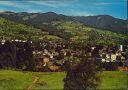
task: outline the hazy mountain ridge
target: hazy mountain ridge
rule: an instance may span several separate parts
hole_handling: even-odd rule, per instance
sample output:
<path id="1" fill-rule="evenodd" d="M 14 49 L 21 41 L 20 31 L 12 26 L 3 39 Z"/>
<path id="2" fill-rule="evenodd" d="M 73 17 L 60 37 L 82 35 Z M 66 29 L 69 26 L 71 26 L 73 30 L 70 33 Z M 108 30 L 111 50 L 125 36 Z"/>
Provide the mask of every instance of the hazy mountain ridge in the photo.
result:
<path id="1" fill-rule="evenodd" d="M 96 15 L 98 16 L 93 16 L 81 17 L 77 16 L 79 17 L 75 17 L 75 19 L 81 22 L 85 23 L 90 26 L 104 29 L 107 29 L 114 32 L 121 33 L 128 33 L 126 32 L 127 28 L 126 25 L 127 27 L 127 21 L 125 20 L 120 19 L 112 17 L 113 16 L 105 15 Z"/>
<path id="2" fill-rule="evenodd" d="M 57 14 L 53 12 L 41 13 L 32 13 L 22 12 L 18 13 L 12 12 L 1 12 L 0 15 L 2 17 L 15 22 L 22 23 L 29 25 L 34 26 L 38 28 L 39 28 L 39 26 L 43 23 L 50 23 L 54 21 L 77 21 L 85 24 L 85 25 L 97 28 L 103 29 L 114 32 L 119 33 L 125 34 L 127 33 L 126 29 L 127 31 L 127 21 L 125 20 L 120 19 L 112 17 L 113 16 L 106 15 L 90 16 L 68 16 L 60 14 Z"/>

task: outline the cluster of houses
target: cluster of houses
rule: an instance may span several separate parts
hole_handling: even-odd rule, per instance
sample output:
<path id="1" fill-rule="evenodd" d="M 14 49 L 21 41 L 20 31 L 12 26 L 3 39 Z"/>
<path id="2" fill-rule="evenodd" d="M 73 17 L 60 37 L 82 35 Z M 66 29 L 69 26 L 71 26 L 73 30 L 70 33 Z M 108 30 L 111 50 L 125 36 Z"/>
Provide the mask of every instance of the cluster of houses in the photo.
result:
<path id="1" fill-rule="evenodd" d="M 36 67 L 37 71 L 43 71 L 47 68 L 46 67 L 52 71 L 61 71 L 61 68 L 65 62 L 64 57 L 69 56 L 77 56 L 81 54 L 82 53 L 80 49 L 79 51 L 79 48 L 78 48 L 74 50 L 69 47 L 66 45 L 61 44 L 57 44 L 53 43 L 49 44 L 42 42 L 44 43 L 40 43 L 40 44 L 44 44 L 45 45 L 41 47 L 43 48 L 37 49 L 36 50 L 36 46 L 33 46 L 33 55 L 35 59 L 37 62 Z M 114 50 L 114 48 L 103 47 L 102 49 L 99 49 L 96 53 L 99 55 L 95 57 L 97 59 L 95 60 L 99 60 L 103 63 L 109 62 L 107 63 L 112 62 L 123 63 L 120 65 L 127 66 L 128 66 L 128 47 L 126 46 L 121 45 L 117 46 Z M 94 46 L 92 47 L 90 47 L 89 55 L 92 57 L 93 57 L 92 52 L 98 47 Z M 11 42 L 15 42 L 19 43 L 17 42 L 24 43 L 28 41 L 16 40 L 11 40 Z M 5 40 L 1 40 L 1 44 L 3 44 L 7 41 Z M 29 42 L 33 45 L 34 45 L 34 42 L 32 41 Z M 85 48 L 87 47 L 83 48 L 83 49 L 87 49 Z"/>
<path id="2" fill-rule="evenodd" d="M 46 48 L 41 50 L 37 50 L 33 51 L 33 55 L 34 55 L 36 59 L 37 57 L 38 62 L 41 61 L 43 62 L 43 66 L 50 66 L 55 65 L 53 66 L 57 69 L 60 69 L 55 67 L 58 66 L 63 66 L 65 62 L 66 61 L 64 57 L 71 56 L 75 56 L 73 57 L 81 55 L 82 51 L 81 51 L 78 49 L 74 50 L 70 48 L 65 48 L 64 45 L 54 45 L 54 47 L 49 49 L 48 47 L 48 49 Z M 128 64 L 128 53 L 123 50 L 122 46 L 121 45 L 119 49 L 118 47 L 116 51 L 109 50 L 105 47 L 101 49 L 97 52 L 100 55 L 95 57 L 97 59 L 95 60 L 100 60 L 101 63 L 118 63 L 118 65 L 122 67 L 122 66 L 126 66 L 127 68 Z M 89 54 L 92 58 L 93 57 L 92 52 L 89 52 Z M 91 51 L 92 51 L 97 47 L 91 47 Z M 72 59 L 71 61 L 68 61 L 72 63 Z"/>
<path id="3" fill-rule="evenodd" d="M 118 50 L 114 52 L 110 50 L 109 52 L 104 51 L 104 49 L 102 49 L 100 54 L 102 62 L 115 62 L 120 60 L 124 61 L 128 59 L 128 56 L 126 52 L 125 53 L 122 47 L 122 45 L 120 45 L 120 48 L 116 49 Z"/>

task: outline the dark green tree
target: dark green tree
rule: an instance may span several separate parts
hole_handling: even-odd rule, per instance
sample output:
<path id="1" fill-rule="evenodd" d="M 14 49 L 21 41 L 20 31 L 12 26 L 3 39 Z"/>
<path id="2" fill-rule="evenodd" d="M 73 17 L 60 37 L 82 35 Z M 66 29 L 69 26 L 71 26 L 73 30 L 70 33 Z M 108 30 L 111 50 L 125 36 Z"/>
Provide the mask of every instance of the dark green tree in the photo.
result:
<path id="1" fill-rule="evenodd" d="M 64 80 L 64 84 L 65 82 L 64 86 L 64 90 L 91 90 L 89 89 L 95 90 L 98 85 L 98 84 L 100 80 L 99 76 L 98 78 L 98 74 L 99 70 L 98 72 L 97 67 L 95 63 L 95 60 L 92 58 L 87 57 L 83 56 L 81 59 L 81 62 L 72 64 L 67 64 L 67 68 L 66 66 L 67 71 L 67 75 L 65 79 Z"/>
<path id="2" fill-rule="evenodd" d="M 16 48 L 15 44 L 11 43 L 10 41 L 6 41 L 4 45 L 2 45 L 0 51 L 1 49 L 0 58 L 1 60 L 0 61 L 3 68 L 15 68 L 16 66 Z"/>

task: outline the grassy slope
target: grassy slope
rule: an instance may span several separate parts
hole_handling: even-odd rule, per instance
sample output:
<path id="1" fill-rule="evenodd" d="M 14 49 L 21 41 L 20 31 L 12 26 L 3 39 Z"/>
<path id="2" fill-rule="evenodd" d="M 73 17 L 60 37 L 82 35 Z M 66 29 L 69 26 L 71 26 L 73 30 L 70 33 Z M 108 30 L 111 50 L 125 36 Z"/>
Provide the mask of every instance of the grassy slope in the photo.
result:
<path id="1" fill-rule="evenodd" d="M 6 39 L 13 39 L 26 40 L 30 39 L 32 40 L 36 40 L 40 39 L 45 40 L 47 39 L 47 41 L 57 41 L 62 39 L 58 37 L 53 35 L 49 35 L 49 34 L 48 32 L 44 32 L 39 29 L 34 28 L 23 24 L 19 24 L 5 19 L 0 17 L 0 37 L 4 36 Z"/>
<path id="2" fill-rule="evenodd" d="M 63 82 L 63 78 L 67 75 L 65 73 L 61 72 L 55 72 L 57 73 L 51 72 L 47 72 L 47 73 L 42 72 L 38 73 L 30 72 L 23 72 L 7 70 L 0 70 L 0 89 L 10 89 L 8 90 L 17 89 L 25 89 L 30 85 L 32 81 L 34 76 L 35 76 L 39 77 L 39 81 L 34 85 L 34 89 L 62 89 L 64 84 Z M 101 84 L 99 88 L 102 89 L 126 89 L 127 87 L 127 83 L 128 77 L 125 72 L 111 71 L 113 72 L 107 71 L 106 71 L 101 74 L 102 80 Z"/>
<path id="3" fill-rule="evenodd" d="M 15 71 L 7 70 L 0 70 L 0 90 L 10 90 L 19 89 L 23 89 L 24 87 L 24 89 L 28 87 L 28 86 L 32 81 L 32 75 L 27 74 L 29 73 L 24 73 Z"/>
<path id="4" fill-rule="evenodd" d="M 56 27 L 60 30 L 62 29 L 64 31 L 70 33 L 72 37 L 70 39 L 75 42 L 79 42 L 80 43 L 79 41 L 84 41 L 85 43 L 89 41 L 91 41 L 95 43 L 94 41 L 96 41 L 97 44 L 104 44 L 102 45 L 111 44 L 109 45 L 116 43 L 114 44 L 118 44 L 123 43 L 124 39 L 128 38 L 124 35 L 111 32 L 107 30 L 104 30 L 90 27 L 86 26 L 85 27 L 82 23 L 74 22 L 60 22 L 56 23 L 54 22 Z"/>
<path id="5" fill-rule="evenodd" d="M 102 73 L 101 78 L 102 76 L 102 82 L 99 88 L 102 89 L 115 89 L 126 90 L 124 89 L 128 88 L 128 74 L 127 74 L 123 72 L 113 71 L 114 72 L 109 71 L 105 71 L 107 72 Z"/>
<path id="6" fill-rule="evenodd" d="M 64 84 L 63 79 L 66 75 L 66 74 L 62 72 L 50 73 L 46 72 L 48 73 L 39 73 L 38 75 L 40 78 L 36 85 L 35 85 L 34 89 L 42 89 L 40 88 L 45 89 L 62 89 Z"/>

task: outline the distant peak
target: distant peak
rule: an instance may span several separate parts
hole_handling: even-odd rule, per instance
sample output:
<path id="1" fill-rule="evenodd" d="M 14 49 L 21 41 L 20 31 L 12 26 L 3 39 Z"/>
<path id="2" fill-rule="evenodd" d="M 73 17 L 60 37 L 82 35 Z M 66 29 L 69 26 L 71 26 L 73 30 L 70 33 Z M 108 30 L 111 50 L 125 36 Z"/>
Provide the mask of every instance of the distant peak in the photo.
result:
<path id="1" fill-rule="evenodd" d="M 113 17 L 109 15 L 96 15 L 98 16 L 102 16 L 109 17 Z"/>
<path id="2" fill-rule="evenodd" d="M 5 11 L 3 12 L 1 13 L 13 13 L 15 12 L 7 11 Z"/>
<path id="3" fill-rule="evenodd" d="M 29 12 L 19 12 L 21 13 L 25 13 L 25 14 Z"/>
<path id="4" fill-rule="evenodd" d="M 57 13 L 51 12 L 46 12 L 46 14 L 55 14 Z"/>

